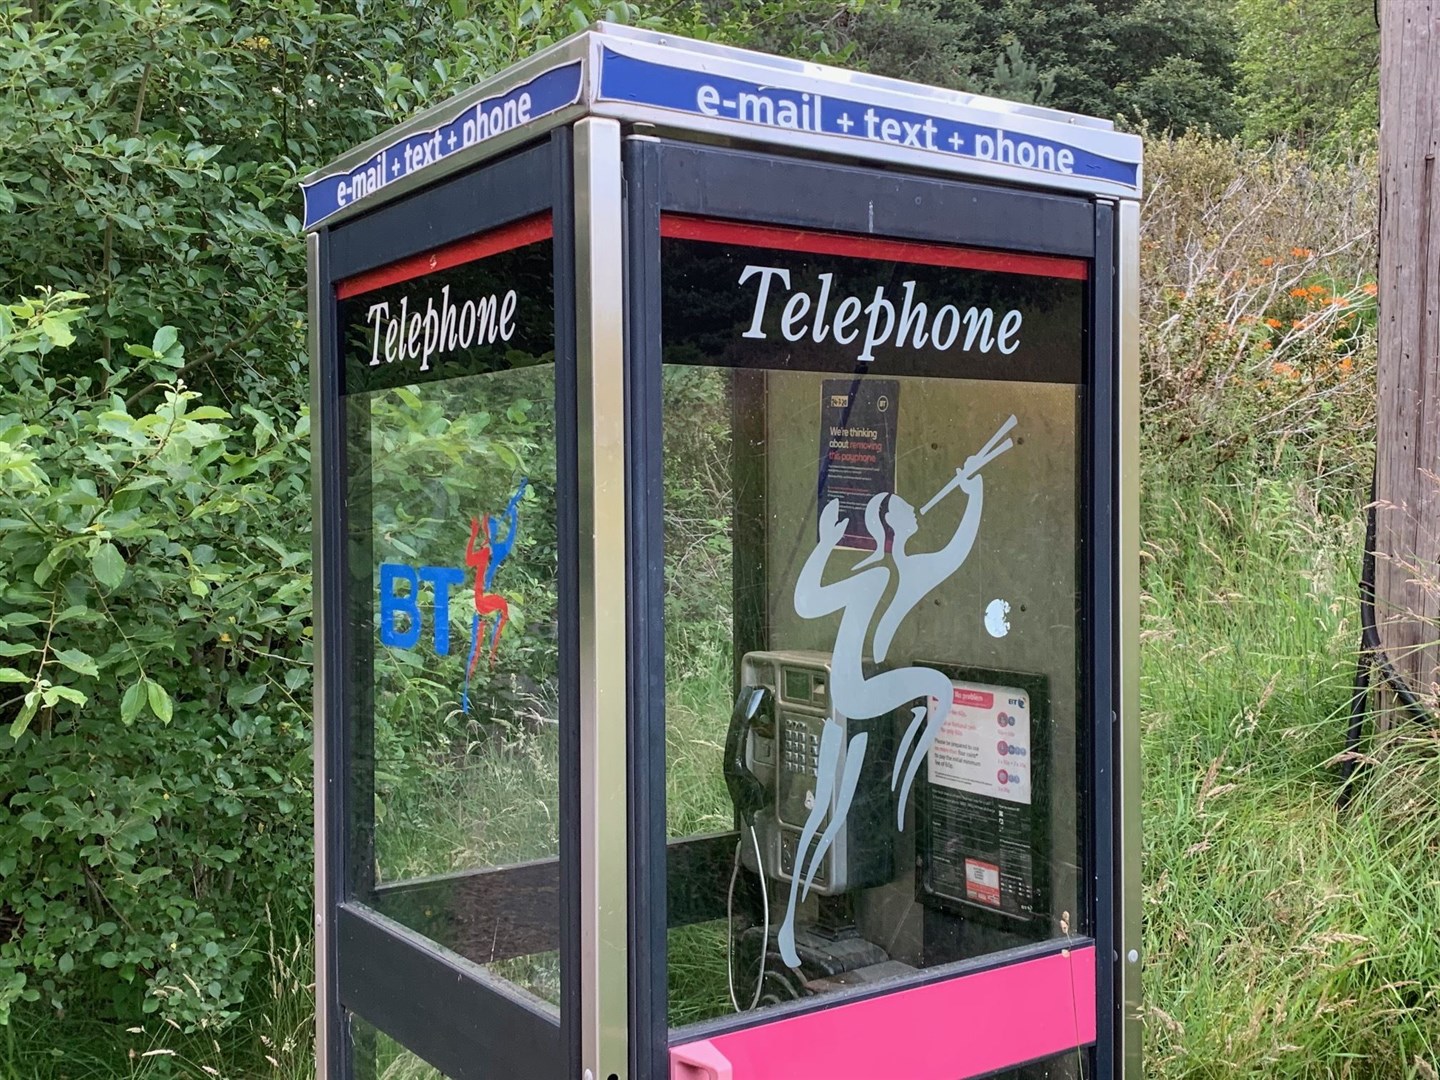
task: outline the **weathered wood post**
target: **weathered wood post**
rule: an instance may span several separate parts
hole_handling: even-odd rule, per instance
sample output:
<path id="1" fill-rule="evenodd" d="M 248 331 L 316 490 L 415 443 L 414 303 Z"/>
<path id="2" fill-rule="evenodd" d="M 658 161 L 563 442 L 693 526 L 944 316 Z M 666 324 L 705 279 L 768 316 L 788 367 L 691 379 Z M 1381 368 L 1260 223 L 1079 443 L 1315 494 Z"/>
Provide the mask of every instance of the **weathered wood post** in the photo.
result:
<path id="1" fill-rule="evenodd" d="M 1380 228 L 1376 552 L 1376 609 L 1380 643 L 1396 670 L 1423 700 L 1432 700 L 1439 689 L 1440 639 L 1440 192 L 1435 163 L 1440 150 L 1440 0 L 1383 0 L 1379 5 L 1381 27 Z M 1395 716 L 1394 708 L 1381 708 L 1380 726 Z M 1382 705 L 1395 705 L 1388 693 Z"/>

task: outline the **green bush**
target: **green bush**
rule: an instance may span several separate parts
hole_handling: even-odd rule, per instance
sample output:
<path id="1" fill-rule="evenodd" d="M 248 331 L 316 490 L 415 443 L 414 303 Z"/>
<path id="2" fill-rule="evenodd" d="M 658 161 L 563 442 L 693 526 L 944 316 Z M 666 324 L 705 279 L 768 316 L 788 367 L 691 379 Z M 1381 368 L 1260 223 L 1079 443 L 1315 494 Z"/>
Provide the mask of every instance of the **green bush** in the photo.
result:
<path id="1" fill-rule="evenodd" d="M 162 326 L 150 346 L 126 346 L 124 362 L 96 362 L 95 375 L 59 380 L 50 373 L 73 340 L 83 296 L 62 293 L 0 307 L 0 685 L 0 898 L 0 1024 L 19 1001 L 130 1020 L 154 1012 L 189 1030 L 231 1018 L 266 951 L 266 932 L 256 918 L 268 905 L 302 932 L 310 880 L 308 648 L 310 597 L 305 523 L 281 509 L 306 502 L 306 419 L 287 431 L 275 417 L 247 404 L 231 412 L 203 402 L 173 377 L 185 360 L 175 329 Z M 136 399 L 155 400 L 153 409 L 134 409 Z"/>

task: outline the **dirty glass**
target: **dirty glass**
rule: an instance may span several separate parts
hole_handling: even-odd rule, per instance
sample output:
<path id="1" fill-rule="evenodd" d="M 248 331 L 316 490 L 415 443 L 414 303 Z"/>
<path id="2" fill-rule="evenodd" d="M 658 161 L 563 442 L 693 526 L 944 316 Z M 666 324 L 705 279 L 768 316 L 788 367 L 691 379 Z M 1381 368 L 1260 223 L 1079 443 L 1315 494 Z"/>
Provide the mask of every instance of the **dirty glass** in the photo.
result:
<path id="1" fill-rule="evenodd" d="M 347 467 L 346 666 L 354 802 L 352 880 L 358 899 L 558 1008 L 559 646 L 553 281 L 548 222 L 509 228 L 340 285 Z"/>
<path id="2" fill-rule="evenodd" d="M 1081 710 L 1083 263 L 796 233 L 685 219 L 662 230 L 667 821 L 670 840 L 668 976 L 672 1026 L 913 977 L 924 969 L 1091 932 L 1083 891 L 1087 821 L 1076 788 L 1087 751 Z M 1029 1075 L 1077 1076 L 1064 1062 Z"/>

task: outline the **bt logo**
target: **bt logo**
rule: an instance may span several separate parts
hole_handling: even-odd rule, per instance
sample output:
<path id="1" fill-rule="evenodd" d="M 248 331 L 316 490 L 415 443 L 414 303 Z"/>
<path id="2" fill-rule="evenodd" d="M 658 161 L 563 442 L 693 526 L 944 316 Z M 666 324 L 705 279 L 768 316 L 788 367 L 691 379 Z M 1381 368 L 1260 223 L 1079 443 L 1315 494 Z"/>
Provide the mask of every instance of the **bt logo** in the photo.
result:
<path id="1" fill-rule="evenodd" d="M 433 597 L 433 645 L 438 656 L 450 655 L 450 590 L 465 583 L 466 569 L 444 566 L 413 566 L 402 563 L 382 563 L 379 569 L 379 637 L 384 646 L 408 650 L 418 645 L 423 621 L 419 607 L 419 588 L 422 581 L 430 586 Z M 493 520 L 489 514 L 473 519 L 464 559 L 465 567 L 474 571 L 474 603 L 461 709 L 469 713 L 468 691 L 485 633 L 485 619 L 494 616 L 488 632 L 489 660 L 493 668 L 500 635 L 510 618 L 507 599 L 491 591 L 497 571 L 512 551 L 518 528 L 518 507 L 529 480 L 523 478 L 506 506 L 503 521 Z M 405 593 L 396 592 L 401 581 L 409 587 Z M 401 615 L 406 626 L 401 630 Z"/>

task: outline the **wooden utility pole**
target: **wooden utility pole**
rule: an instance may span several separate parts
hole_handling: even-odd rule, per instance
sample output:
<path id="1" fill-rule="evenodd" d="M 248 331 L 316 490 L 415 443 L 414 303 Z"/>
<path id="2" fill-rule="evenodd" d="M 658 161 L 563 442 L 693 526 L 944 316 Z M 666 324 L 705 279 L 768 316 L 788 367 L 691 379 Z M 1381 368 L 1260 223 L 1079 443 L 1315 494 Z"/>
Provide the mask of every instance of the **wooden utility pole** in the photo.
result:
<path id="1" fill-rule="evenodd" d="M 1376 609 L 1380 643 L 1397 672 L 1432 710 L 1440 692 L 1440 474 L 1440 179 L 1435 175 L 1440 148 L 1440 0 L 1380 0 L 1380 226 L 1376 553 Z"/>

